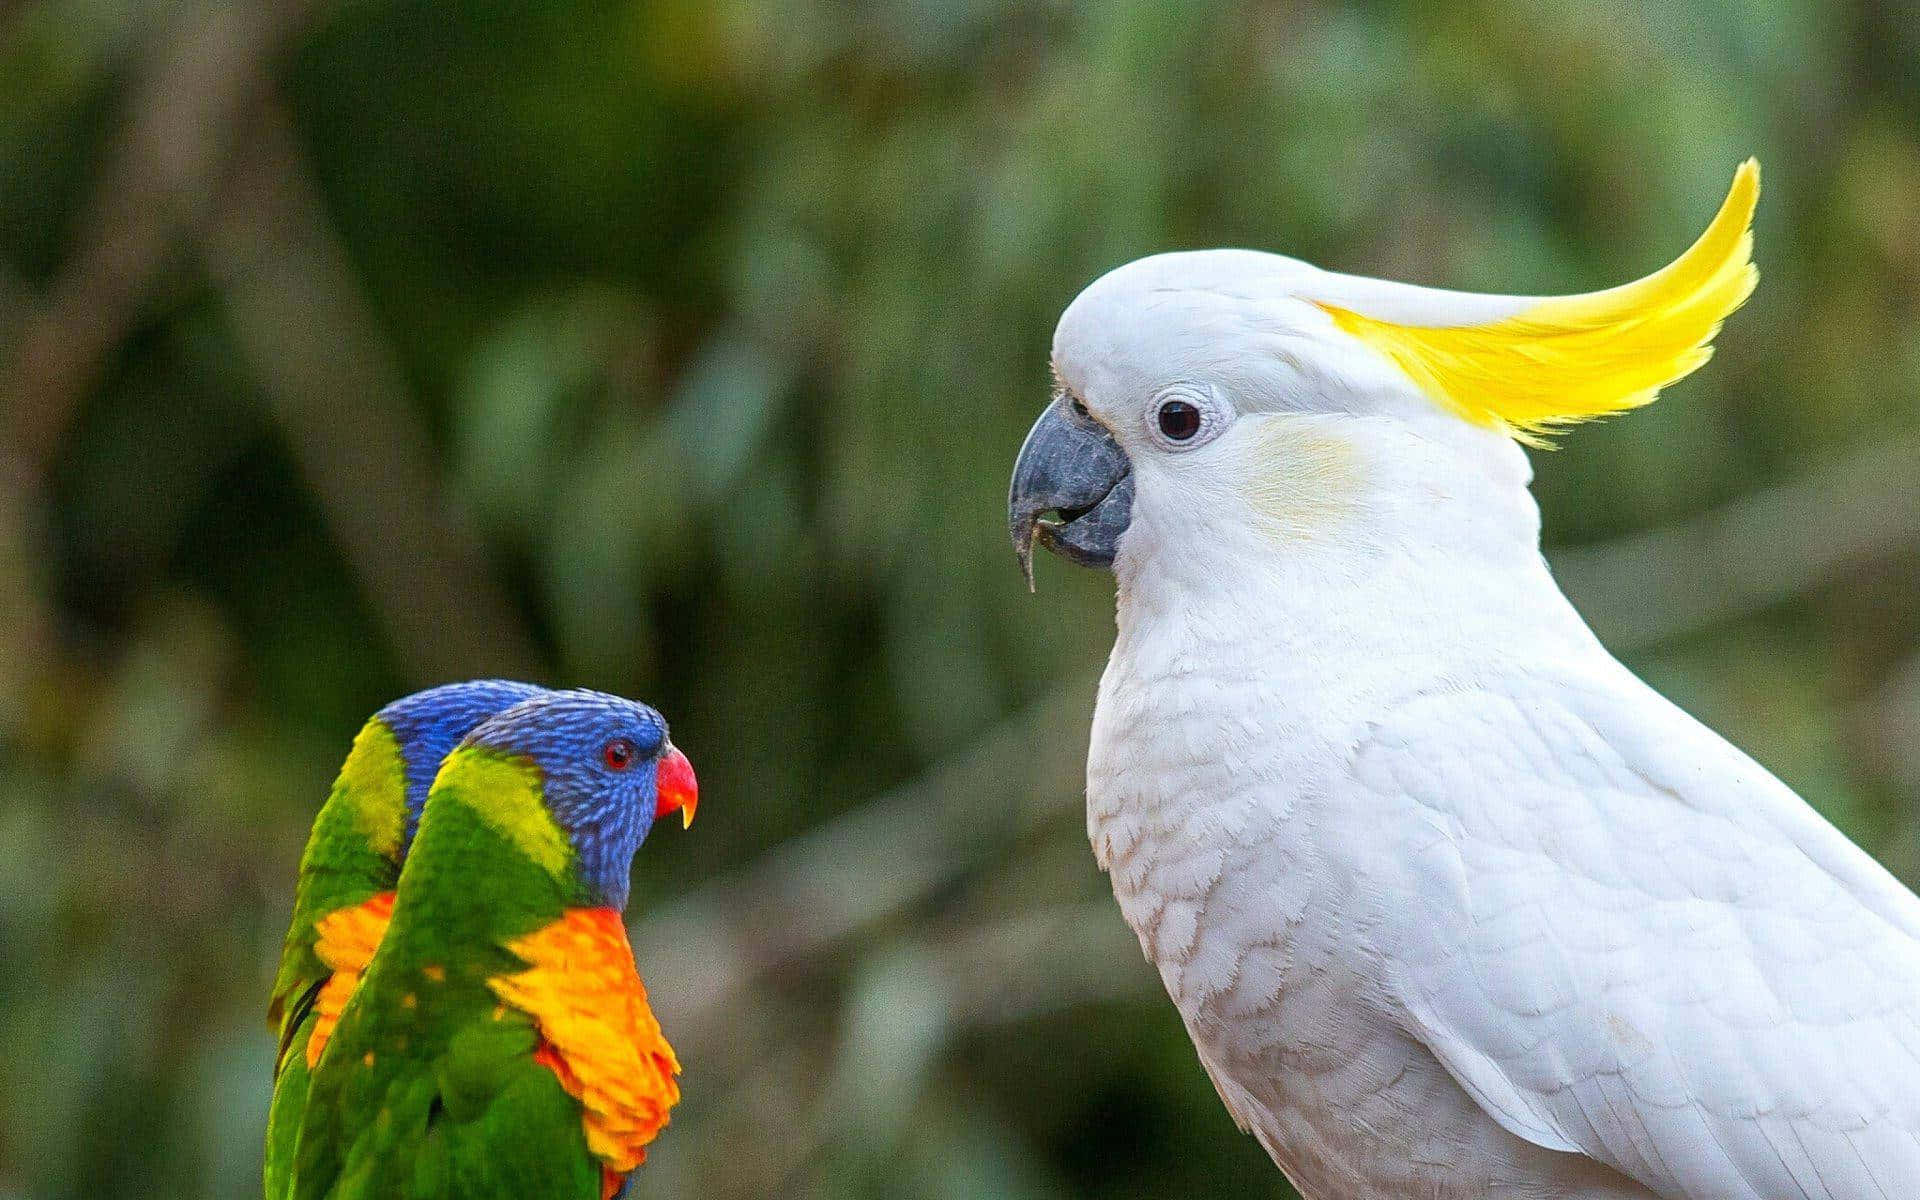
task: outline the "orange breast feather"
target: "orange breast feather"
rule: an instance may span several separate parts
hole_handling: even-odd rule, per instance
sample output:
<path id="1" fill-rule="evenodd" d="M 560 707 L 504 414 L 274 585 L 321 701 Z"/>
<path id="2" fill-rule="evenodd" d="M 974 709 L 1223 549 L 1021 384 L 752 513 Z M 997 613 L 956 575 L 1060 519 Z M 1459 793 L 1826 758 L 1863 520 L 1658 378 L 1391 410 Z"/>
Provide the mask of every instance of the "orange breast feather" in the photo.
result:
<path id="1" fill-rule="evenodd" d="M 645 1160 L 645 1147 L 668 1122 L 670 1108 L 679 1100 L 679 1064 L 650 1008 L 619 913 L 603 908 L 569 910 L 562 919 L 507 946 L 530 966 L 525 971 L 489 981 L 498 998 L 533 1017 L 543 1041 L 538 1058 L 554 1070 L 564 1089 L 581 1102 L 587 1144 L 613 1181 Z"/>
<path id="2" fill-rule="evenodd" d="M 315 925 L 318 936 L 314 952 L 333 973 L 317 995 L 314 1008 L 314 1026 L 307 1045 L 306 1058 L 309 1069 L 315 1066 L 361 976 L 377 948 L 391 920 L 395 893 L 383 891 L 357 906 L 337 910 L 321 918 Z"/>

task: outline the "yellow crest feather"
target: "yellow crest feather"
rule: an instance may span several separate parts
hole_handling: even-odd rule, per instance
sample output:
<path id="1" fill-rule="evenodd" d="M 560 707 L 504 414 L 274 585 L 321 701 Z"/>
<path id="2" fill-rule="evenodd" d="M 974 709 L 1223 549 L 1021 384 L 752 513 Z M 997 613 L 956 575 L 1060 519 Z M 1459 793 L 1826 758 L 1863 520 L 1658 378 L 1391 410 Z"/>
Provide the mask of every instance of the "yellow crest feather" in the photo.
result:
<path id="1" fill-rule="evenodd" d="M 1503 427 L 1524 443 L 1543 447 L 1548 435 L 1567 425 L 1645 405 L 1664 387 L 1704 365 L 1723 321 L 1749 297 L 1759 277 L 1751 259 L 1751 224 L 1759 193 L 1759 164 L 1751 157 L 1738 168 L 1726 199 L 1709 227 L 1686 252 L 1666 267 L 1635 282 L 1599 292 L 1540 299 L 1512 315 L 1476 325 L 1415 325 L 1386 321 L 1329 303 L 1318 303 L 1338 327 L 1385 355 L 1436 400 L 1475 423 Z"/>

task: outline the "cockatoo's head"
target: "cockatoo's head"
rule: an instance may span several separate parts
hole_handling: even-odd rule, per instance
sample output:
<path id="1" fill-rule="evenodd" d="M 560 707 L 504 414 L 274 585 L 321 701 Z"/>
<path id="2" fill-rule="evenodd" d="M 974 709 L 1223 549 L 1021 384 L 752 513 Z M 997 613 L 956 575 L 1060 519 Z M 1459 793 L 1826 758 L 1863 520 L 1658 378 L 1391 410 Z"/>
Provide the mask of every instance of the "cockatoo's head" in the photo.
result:
<path id="1" fill-rule="evenodd" d="M 1016 463 L 1009 502 L 1010 533 L 1030 583 L 1033 542 L 1084 565 L 1105 565 L 1173 538 L 1207 537 L 1211 517 L 1281 542 L 1329 535 L 1358 513 L 1378 527 L 1483 490 L 1521 492 L 1531 473 L 1514 441 L 1539 445 L 1559 427 L 1648 403 L 1660 388 L 1704 364 L 1720 323 L 1754 288 L 1750 224 L 1758 192 L 1758 164 L 1747 162 L 1707 232 L 1678 261 L 1635 283 L 1588 295 L 1546 298 L 1466 294 L 1336 274 L 1293 259 L 1239 249 L 1162 254 L 1121 266 L 1087 287 L 1064 312 L 1053 339 L 1056 397 L 1029 434 Z"/>

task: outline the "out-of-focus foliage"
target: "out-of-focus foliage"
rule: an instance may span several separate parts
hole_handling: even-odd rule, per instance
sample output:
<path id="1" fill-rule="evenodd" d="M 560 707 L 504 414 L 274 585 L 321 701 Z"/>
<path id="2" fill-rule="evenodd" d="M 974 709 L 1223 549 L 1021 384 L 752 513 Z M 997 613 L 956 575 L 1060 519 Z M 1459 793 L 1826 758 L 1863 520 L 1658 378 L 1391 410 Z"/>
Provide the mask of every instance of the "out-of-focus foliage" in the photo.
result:
<path id="1" fill-rule="evenodd" d="M 254 1195 L 271 1045 L 261 1008 L 306 825 L 360 719 L 413 686 L 492 671 L 622 691 L 659 704 L 701 771 L 702 821 L 645 848 L 632 917 L 640 960 L 687 1067 L 686 1102 L 646 1168 L 641 1194 L 709 1197 L 1287 1195 L 1256 1145 L 1233 1131 L 1089 860 L 1077 805 L 1086 716 L 1111 629 L 1109 580 L 1043 563 L 1040 596 L 1026 595 L 1006 547 L 1001 503 L 1012 454 L 1045 396 L 1048 335 L 1059 308 L 1101 270 L 1150 251 L 1230 243 L 1285 250 L 1338 268 L 1496 291 L 1568 291 L 1614 283 L 1663 263 L 1701 228 L 1741 156 L 1764 160 L 1759 297 L 1724 332 L 1717 361 L 1646 412 L 1576 433 L 1537 466 L 1549 538 L 1568 589 L 1637 668 L 1765 760 L 1911 881 L 1920 873 L 1920 14 L 1894 0 L 1419 4 L 730 0 L 12 0 L 0 12 L 0 924 L 0 1197 Z"/>

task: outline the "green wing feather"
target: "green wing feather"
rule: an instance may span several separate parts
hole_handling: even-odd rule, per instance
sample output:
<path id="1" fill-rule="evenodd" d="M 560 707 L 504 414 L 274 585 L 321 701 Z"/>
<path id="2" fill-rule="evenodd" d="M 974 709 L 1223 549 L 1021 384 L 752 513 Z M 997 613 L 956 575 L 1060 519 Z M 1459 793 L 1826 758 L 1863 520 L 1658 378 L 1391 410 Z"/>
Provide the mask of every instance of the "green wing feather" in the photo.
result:
<path id="1" fill-rule="evenodd" d="M 269 1006 L 269 1018 L 286 1048 L 299 1013 L 295 1000 L 330 973 L 316 954 L 316 922 L 330 912 L 360 904 L 380 892 L 393 889 L 398 877 L 405 812 L 405 774 L 401 749 L 395 734 L 377 717 L 361 729 L 327 800 L 316 817 L 301 862 L 293 912 Z"/>
<path id="2" fill-rule="evenodd" d="M 504 945 L 560 917 L 568 888 L 444 783 L 436 785 L 399 887 L 392 924 L 314 1070 L 293 1159 L 291 1200 L 497 1200 L 524 1197 L 599 1200 L 602 1173 L 586 1144 L 579 1104 L 533 1056 L 539 1040 L 531 1018 L 497 1001 L 487 981 L 526 968 Z"/>
<path id="3" fill-rule="evenodd" d="M 368 1025 L 349 1031 L 344 1020 L 337 1051 L 330 1045 L 315 1075 L 308 1120 L 299 1144 L 293 1196 L 298 1200 L 512 1200 L 523 1197 L 553 1197 L 557 1200 L 599 1200 L 601 1173 L 586 1145 L 578 1103 L 565 1093 L 555 1075 L 532 1057 L 538 1038 L 529 1020 L 511 1012 L 501 1021 L 480 1015 L 452 1034 L 439 1054 L 426 1058 L 408 1054 L 366 1062 Z"/>
<path id="4" fill-rule="evenodd" d="M 331 912 L 357 905 L 396 885 L 405 812 L 405 777 L 399 744 L 392 731 L 376 717 L 361 729 L 328 798 L 317 817 L 303 853 L 292 916 L 273 990 L 268 1017 L 279 1038 L 273 1095 L 269 1111 L 264 1178 L 266 1200 L 282 1200 L 287 1196 L 294 1148 L 306 1104 L 309 1080 L 306 1056 L 314 999 L 331 972 L 317 955 L 317 922 Z"/>

